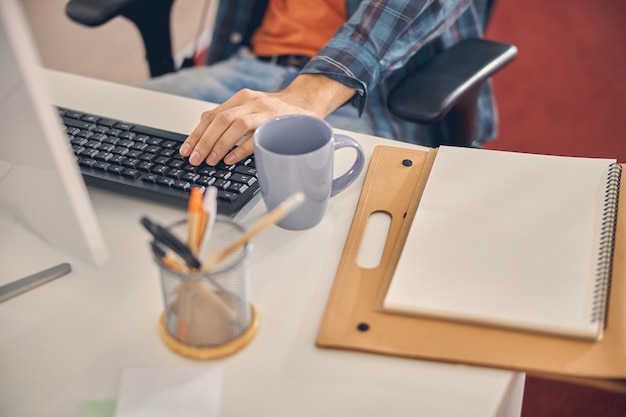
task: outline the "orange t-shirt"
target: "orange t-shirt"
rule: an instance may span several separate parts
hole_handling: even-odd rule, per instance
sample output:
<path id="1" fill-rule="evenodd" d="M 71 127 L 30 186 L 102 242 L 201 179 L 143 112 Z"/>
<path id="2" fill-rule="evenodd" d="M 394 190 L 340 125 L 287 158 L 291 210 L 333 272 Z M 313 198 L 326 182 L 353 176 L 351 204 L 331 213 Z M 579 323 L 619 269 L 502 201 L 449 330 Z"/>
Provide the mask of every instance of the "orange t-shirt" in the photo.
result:
<path id="1" fill-rule="evenodd" d="M 290 55 L 302 55 L 312 57 L 329 41 L 342 24 L 347 21 L 345 0 L 270 0 L 261 24 L 254 34 L 251 41 L 253 53 L 257 56 Z"/>

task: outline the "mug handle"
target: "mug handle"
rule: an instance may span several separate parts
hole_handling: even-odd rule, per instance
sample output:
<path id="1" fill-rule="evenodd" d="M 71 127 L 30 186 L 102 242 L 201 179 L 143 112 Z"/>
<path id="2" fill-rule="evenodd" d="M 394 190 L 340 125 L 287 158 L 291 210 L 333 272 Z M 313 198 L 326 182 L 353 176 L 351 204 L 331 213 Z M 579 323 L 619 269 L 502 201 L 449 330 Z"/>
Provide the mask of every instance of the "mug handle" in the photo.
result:
<path id="1" fill-rule="evenodd" d="M 334 134 L 334 149 L 335 151 L 342 148 L 349 147 L 354 148 L 357 153 L 355 162 L 353 164 L 344 174 L 333 180 L 332 184 L 330 198 L 342 191 L 355 181 L 358 176 L 361 172 L 364 166 L 364 152 L 362 146 L 354 139 L 348 136 L 340 134 Z"/>

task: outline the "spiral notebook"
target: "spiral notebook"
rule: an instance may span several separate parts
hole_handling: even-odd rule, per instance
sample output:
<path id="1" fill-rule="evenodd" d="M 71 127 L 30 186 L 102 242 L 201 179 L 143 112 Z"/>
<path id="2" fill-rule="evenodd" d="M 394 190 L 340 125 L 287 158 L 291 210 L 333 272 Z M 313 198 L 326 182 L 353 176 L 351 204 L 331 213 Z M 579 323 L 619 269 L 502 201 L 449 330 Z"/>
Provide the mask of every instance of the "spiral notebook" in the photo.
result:
<path id="1" fill-rule="evenodd" d="M 577 158 L 441 146 L 438 151 L 394 273 L 382 303 L 383 309 L 391 312 L 593 340 L 602 340 L 610 283 L 618 193 L 621 168 L 615 160 L 596 158 Z"/>

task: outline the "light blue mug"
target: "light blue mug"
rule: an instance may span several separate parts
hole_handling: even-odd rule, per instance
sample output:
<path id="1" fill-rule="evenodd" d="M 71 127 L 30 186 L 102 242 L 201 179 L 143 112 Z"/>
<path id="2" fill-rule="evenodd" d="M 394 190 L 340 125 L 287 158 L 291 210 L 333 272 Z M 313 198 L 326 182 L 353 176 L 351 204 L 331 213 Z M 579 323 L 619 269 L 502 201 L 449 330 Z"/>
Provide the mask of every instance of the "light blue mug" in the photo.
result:
<path id="1" fill-rule="evenodd" d="M 305 197 L 304 203 L 277 223 L 280 227 L 292 230 L 303 230 L 317 225 L 324 216 L 330 198 L 344 190 L 358 177 L 364 166 L 364 153 L 360 144 L 354 139 L 348 136 L 334 133 L 329 124 L 321 119 L 306 115 L 286 115 L 270 119 L 257 128 L 254 133 L 255 159 L 258 179 L 262 197 L 269 212 L 295 192 L 302 192 Z M 355 162 L 345 173 L 333 180 L 335 150 L 347 147 L 353 148 L 356 152 Z"/>

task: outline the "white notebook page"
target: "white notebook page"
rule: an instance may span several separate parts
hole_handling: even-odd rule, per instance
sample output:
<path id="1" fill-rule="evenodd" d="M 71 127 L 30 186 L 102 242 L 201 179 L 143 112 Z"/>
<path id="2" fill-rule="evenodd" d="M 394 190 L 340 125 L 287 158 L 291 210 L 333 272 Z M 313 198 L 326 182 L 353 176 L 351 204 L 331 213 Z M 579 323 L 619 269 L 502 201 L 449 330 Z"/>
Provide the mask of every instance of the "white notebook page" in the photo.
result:
<path id="1" fill-rule="evenodd" d="M 601 338 L 603 323 L 592 321 L 592 298 L 595 282 L 604 195 L 609 167 L 614 160 L 549 156 L 453 147 L 440 147 L 397 267 L 384 300 L 384 308 L 396 311 L 588 338 Z"/>

